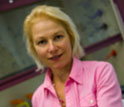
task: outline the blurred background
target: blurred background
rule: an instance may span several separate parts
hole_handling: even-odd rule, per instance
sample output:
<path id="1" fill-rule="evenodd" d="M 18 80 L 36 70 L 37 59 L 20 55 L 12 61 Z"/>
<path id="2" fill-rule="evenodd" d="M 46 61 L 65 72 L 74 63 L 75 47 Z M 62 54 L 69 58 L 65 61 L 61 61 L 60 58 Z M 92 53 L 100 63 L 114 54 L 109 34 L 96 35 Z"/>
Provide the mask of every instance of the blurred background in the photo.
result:
<path id="1" fill-rule="evenodd" d="M 81 44 L 84 49 L 86 53 L 85 57 L 81 60 L 97 60 L 108 61 L 114 66 L 123 94 L 124 90 L 124 51 L 124 41 L 123 43 L 124 35 L 124 7 L 121 5 L 124 5 L 124 1 L 120 0 L 0 0 L 0 107 L 14 107 L 18 104 L 18 107 L 31 107 L 31 97 L 33 93 L 36 89 L 43 81 L 44 77 L 44 73 L 42 71 L 36 72 L 36 66 L 32 59 L 28 55 L 25 44 L 23 36 L 23 23 L 25 18 L 30 12 L 33 8 L 39 5 L 45 4 L 59 7 L 68 14 L 72 18 L 76 25 L 80 35 L 81 39 Z"/>

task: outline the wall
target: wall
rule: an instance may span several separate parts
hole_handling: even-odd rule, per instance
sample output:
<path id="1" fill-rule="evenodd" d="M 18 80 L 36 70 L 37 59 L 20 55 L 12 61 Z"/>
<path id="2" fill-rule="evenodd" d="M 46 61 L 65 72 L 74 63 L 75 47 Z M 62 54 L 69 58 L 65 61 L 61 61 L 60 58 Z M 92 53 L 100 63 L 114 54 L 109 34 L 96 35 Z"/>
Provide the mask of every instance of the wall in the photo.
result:
<path id="1" fill-rule="evenodd" d="M 39 85 L 43 82 L 44 74 L 37 76 L 36 77 L 26 81 L 22 83 L 16 85 L 10 88 L 4 90 L 0 92 L 0 107 L 11 107 L 10 104 L 10 102 L 11 100 L 23 98 L 23 99 L 27 100 L 25 96 L 27 95 L 25 94 L 32 93 L 33 93 Z"/>
<path id="2" fill-rule="evenodd" d="M 110 63 L 111 61 L 114 66 L 117 73 L 120 84 L 124 86 L 124 42 L 119 42 L 121 43 L 118 43 L 112 46 L 112 48 L 116 50 L 117 52 L 117 56 L 115 58 L 111 58 L 110 61 Z"/>

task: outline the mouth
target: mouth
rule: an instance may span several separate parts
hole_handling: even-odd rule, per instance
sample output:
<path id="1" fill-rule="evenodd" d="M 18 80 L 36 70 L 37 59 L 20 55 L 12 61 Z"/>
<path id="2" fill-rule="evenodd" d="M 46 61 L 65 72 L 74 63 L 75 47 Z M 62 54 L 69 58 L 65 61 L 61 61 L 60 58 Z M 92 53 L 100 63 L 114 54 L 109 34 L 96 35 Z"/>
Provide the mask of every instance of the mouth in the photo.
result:
<path id="1" fill-rule="evenodd" d="M 61 59 L 59 58 L 63 55 L 61 54 L 57 55 L 54 56 L 49 58 L 51 60 L 56 60 Z"/>

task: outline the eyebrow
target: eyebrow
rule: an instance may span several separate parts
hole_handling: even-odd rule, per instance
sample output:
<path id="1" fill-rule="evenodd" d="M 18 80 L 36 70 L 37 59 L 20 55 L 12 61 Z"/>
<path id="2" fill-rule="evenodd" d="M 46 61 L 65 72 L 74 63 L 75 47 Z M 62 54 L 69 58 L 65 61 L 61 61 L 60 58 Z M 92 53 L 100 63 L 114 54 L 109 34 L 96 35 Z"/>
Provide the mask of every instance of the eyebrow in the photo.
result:
<path id="1" fill-rule="evenodd" d="M 60 34 L 65 34 L 65 32 L 63 31 L 58 31 L 54 33 L 53 32 L 52 36 Z M 45 36 L 41 37 L 36 38 L 36 41 L 40 40 L 38 39 L 42 40 L 40 39 L 45 39 Z"/>
<path id="2" fill-rule="evenodd" d="M 63 31 L 59 31 L 54 33 L 51 35 L 63 34 L 65 34 L 65 32 Z"/>

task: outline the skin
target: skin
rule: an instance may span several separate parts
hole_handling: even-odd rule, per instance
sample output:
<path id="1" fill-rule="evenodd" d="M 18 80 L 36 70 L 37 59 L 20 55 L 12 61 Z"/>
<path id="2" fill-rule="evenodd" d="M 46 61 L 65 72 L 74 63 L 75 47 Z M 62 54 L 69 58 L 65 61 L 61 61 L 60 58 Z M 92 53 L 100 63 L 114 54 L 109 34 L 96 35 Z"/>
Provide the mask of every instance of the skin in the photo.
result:
<path id="1" fill-rule="evenodd" d="M 72 64 L 72 49 L 69 35 L 66 30 L 62 25 L 61 23 L 48 18 L 44 18 L 42 19 L 41 19 L 34 24 L 32 28 L 32 35 L 34 47 L 39 58 L 43 64 L 51 69 L 53 76 L 53 83 L 54 83 L 56 87 L 55 87 L 57 94 L 61 99 L 65 100 L 64 90 L 64 86 L 70 72 Z"/>

